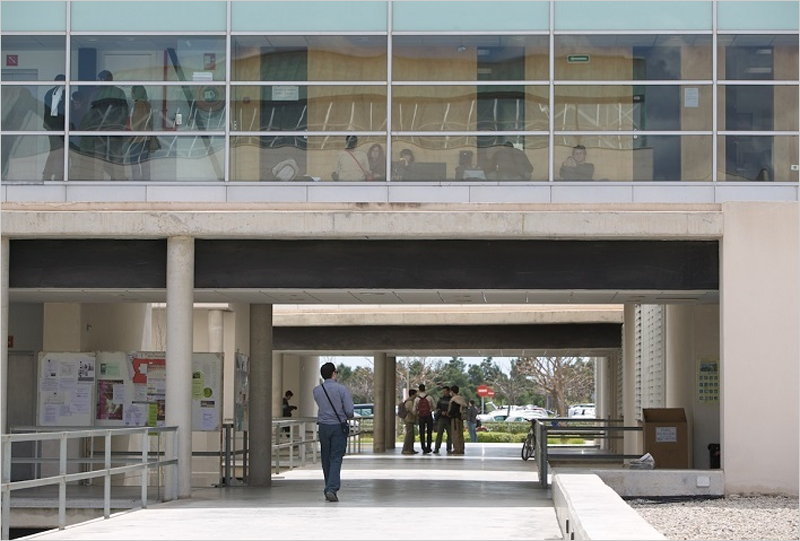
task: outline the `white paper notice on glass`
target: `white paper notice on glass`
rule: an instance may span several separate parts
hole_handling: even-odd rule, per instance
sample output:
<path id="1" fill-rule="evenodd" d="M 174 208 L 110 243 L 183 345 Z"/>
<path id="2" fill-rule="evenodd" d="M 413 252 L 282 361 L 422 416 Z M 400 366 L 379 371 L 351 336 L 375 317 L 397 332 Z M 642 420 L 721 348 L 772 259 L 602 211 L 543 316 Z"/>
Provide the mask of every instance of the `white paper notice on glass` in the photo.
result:
<path id="1" fill-rule="evenodd" d="M 695 87 L 685 87 L 684 106 L 687 108 L 695 108 L 699 107 L 699 89 Z"/>

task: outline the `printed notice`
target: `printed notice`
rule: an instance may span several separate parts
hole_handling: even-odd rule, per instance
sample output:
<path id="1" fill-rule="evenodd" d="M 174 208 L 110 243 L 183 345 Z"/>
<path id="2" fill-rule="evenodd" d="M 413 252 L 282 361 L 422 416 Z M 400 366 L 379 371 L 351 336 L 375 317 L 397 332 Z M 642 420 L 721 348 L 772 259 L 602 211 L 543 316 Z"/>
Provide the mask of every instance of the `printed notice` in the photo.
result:
<path id="1" fill-rule="evenodd" d="M 655 441 L 657 442 L 664 443 L 677 442 L 677 427 L 655 427 Z"/>

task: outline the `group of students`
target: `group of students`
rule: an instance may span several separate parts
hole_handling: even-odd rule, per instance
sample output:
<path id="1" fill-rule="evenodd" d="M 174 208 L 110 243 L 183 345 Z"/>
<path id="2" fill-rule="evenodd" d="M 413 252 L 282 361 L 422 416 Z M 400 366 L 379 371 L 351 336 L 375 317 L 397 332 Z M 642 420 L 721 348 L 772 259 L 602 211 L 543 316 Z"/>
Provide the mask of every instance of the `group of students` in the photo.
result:
<path id="1" fill-rule="evenodd" d="M 477 441 L 476 431 L 478 410 L 473 400 L 468 401 L 459 393 L 458 385 L 441 387 L 441 395 L 437 401 L 427 394 L 425 384 L 420 384 L 418 389 L 409 389 L 409 396 L 398 406 L 405 428 L 405 434 L 402 451 L 404 455 L 420 454 L 414 449 L 416 438 L 416 427 L 419 426 L 419 438 L 423 454 L 439 454 L 444 438 L 447 454 L 464 455 L 465 450 L 464 429 L 464 422 L 467 421 L 471 442 Z M 435 448 L 433 435 L 434 425 L 436 429 Z"/>

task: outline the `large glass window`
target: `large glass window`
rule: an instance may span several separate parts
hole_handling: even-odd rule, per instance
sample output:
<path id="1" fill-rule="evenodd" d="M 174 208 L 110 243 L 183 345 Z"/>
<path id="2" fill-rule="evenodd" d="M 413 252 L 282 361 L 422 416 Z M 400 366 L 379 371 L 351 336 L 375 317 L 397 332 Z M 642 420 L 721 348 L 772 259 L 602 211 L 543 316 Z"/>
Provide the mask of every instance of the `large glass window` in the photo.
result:
<path id="1" fill-rule="evenodd" d="M 114 81 L 187 81 L 204 82 L 225 80 L 226 52 L 225 38 L 221 36 L 162 36 L 156 35 L 108 36 L 104 35 L 92 36 L 78 35 L 71 38 L 71 79 L 81 81 L 96 81 L 99 73 L 105 71 L 110 72 Z"/>
<path id="2" fill-rule="evenodd" d="M 798 35 L 755 35 L 751 34 L 739 35 L 728 35 L 720 34 L 718 38 L 718 77 L 723 80 L 769 80 L 798 81 Z"/>
<path id="3" fill-rule="evenodd" d="M 519 131 L 548 130 L 548 90 L 546 86 L 489 85 L 473 86 L 394 86 L 393 91 L 393 127 L 395 131 Z"/>
<path id="4" fill-rule="evenodd" d="M 203 135 L 183 135 L 162 133 L 158 135 L 83 135 L 71 137 L 69 141 L 69 175 L 72 180 L 100 181 L 119 180 L 146 181 L 222 181 L 225 177 L 224 157 L 225 153 L 224 137 Z"/>
<path id="5" fill-rule="evenodd" d="M 233 86 L 231 125 L 232 131 L 375 131 L 386 130 L 386 86 L 320 86 L 286 85 L 252 86 Z"/>
<path id="6" fill-rule="evenodd" d="M 798 182 L 798 172 L 795 167 L 800 161 L 798 157 L 798 144 L 800 140 L 796 135 L 778 136 L 753 136 L 727 135 L 718 137 L 718 147 L 719 165 L 718 180 L 734 182 L 753 181 Z"/>
<path id="7" fill-rule="evenodd" d="M 681 136 L 663 135 L 599 135 L 575 137 L 558 137 L 554 153 L 554 171 L 555 181 L 623 181 L 627 182 L 668 181 L 710 181 L 712 177 L 712 136 L 692 135 Z"/>
<path id="8" fill-rule="evenodd" d="M 658 34 L 616 35 L 583 35 L 555 35 L 555 66 L 554 79 L 561 80 L 588 81 L 592 80 L 617 81 L 694 80 L 710 80 L 712 76 L 712 35 L 662 35 Z"/>
<path id="9" fill-rule="evenodd" d="M 554 114 L 556 131 L 640 130 L 663 131 L 686 130 L 712 130 L 712 87 L 696 85 L 688 86 L 664 85 L 601 85 L 575 86 L 557 85 L 555 89 Z"/>
<path id="10" fill-rule="evenodd" d="M 425 35 L 421 36 L 394 36 L 393 41 L 393 81 L 492 81 L 547 80 L 549 71 L 548 36 L 499 35 L 495 36 L 463 35 Z"/>
<path id="11" fill-rule="evenodd" d="M 233 53 L 232 80 L 239 81 L 385 81 L 387 74 L 387 49 L 385 36 L 321 35 L 287 36 L 235 36 L 232 41 Z"/>

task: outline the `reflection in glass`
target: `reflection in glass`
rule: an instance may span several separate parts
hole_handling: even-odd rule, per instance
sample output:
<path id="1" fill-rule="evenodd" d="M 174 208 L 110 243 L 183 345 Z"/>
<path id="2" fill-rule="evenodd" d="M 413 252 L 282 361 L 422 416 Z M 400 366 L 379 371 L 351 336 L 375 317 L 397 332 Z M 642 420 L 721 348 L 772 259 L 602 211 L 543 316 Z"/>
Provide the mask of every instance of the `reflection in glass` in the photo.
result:
<path id="1" fill-rule="evenodd" d="M 658 135 L 622 136 L 594 135 L 577 137 L 556 137 L 557 145 L 554 150 L 554 164 L 555 180 L 632 181 L 636 182 L 657 181 L 710 181 L 712 177 L 712 136 L 680 136 Z M 585 147 L 576 160 L 576 151 L 579 146 Z M 574 169 L 574 163 L 587 164 Z"/>
<path id="2" fill-rule="evenodd" d="M 169 36 L 149 35 L 109 36 L 105 35 L 89 36 L 73 34 L 71 38 L 71 57 L 72 79 L 82 81 L 95 81 L 102 70 L 111 71 L 114 81 L 225 81 L 226 43 L 224 36 Z"/>
<path id="3" fill-rule="evenodd" d="M 484 85 L 480 86 L 394 86 L 393 91 L 393 130 L 398 131 L 521 131 L 548 130 L 548 92 L 546 86 L 529 86 L 505 85 L 497 86 Z"/>
<path id="4" fill-rule="evenodd" d="M 46 163 L 51 152 L 50 138 L 46 136 L 14 135 L 4 133 L 0 138 L 0 151 L 2 155 L 0 159 L 0 166 L 2 166 L 2 181 L 42 182 Z"/>
<path id="5" fill-rule="evenodd" d="M 66 38 L 62 36 L 38 35 L 2 35 L 2 47 L 5 63 L 2 72 L 2 78 L 3 82 L 16 81 L 53 81 L 56 75 L 60 73 L 66 73 L 63 68 L 66 64 Z M 35 59 L 35 65 L 31 64 L 30 59 Z"/>
<path id="6" fill-rule="evenodd" d="M 798 85 L 779 86 L 765 85 L 726 85 L 719 87 L 718 110 L 719 129 L 731 131 L 747 131 L 798 130 L 799 121 L 798 112 Z"/>
<path id="7" fill-rule="evenodd" d="M 548 136 L 491 136 L 400 136 L 392 139 L 392 179 L 396 181 L 442 181 L 446 180 L 483 181 L 518 181 L 523 180 L 546 181 L 548 176 L 547 164 Z M 408 167 L 401 158 L 406 149 L 414 155 L 414 163 Z"/>
<path id="8" fill-rule="evenodd" d="M 718 137 L 718 164 L 720 168 L 718 175 L 718 181 L 742 182 L 748 181 L 798 182 L 798 171 L 792 171 L 792 165 L 800 163 L 798 159 L 798 136 L 733 136 L 729 135 Z"/>
<path id="9" fill-rule="evenodd" d="M 360 36 L 302 35 L 298 36 L 233 36 L 232 41 L 233 57 L 232 80 L 237 81 L 384 81 L 387 75 L 386 60 L 386 36 Z"/>
<path id="10" fill-rule="evenodd" d="M 572 86 L 560 85 L 555 87 L 555 130 L 649 130 L 654 131 L 691 130 L 711 130 L 713 122 L 712 113 L 712 86 L 641 85 L 633 86 L 610 85 Z"/>
<path id="11" fill-rule="evenodd" d="M 797 35 L 729 35 L 719 34 L 718 39 L 718 73 L 720 79 L 733 80 L 789 80 L 798 81 L 798 42 Z"/>
<path id="12" fill-rule="evenodd" d="M 231 120 L 231 131 L 377 131 L 386 129 L 386 86 L 322 86 L 274 85 L 270 86 L 237 86 L 232 88 L 233 96 Z"/>
<path id="13" fill-rule="evenodd" d="M 0 128 L 4 131 L 42 131 L 48 129 L 44 122 L 45 115 L 44 98 L 48 91 L 55 86 L 53 82 L 49 85 L 3 86 L 0 90 L 0 109 L 2 109 L 2 116 L 0 122 Z"/>
<path id="14" fill-rule="evenodd" d="M 496 81 L 547 80 L 549 76 L 548 36 L 530 36 L 508 35 L 480 36 L 474 35 L 436 36 L 424 35 L 420 36 L 394 36 L 393 41 L 393 79 L 397 81 Z"/>
<path id="15" fill-rule="evenodd" d="M 146 137 L 135 135 L 83 135 L 71 137 L 69 157 L 70 176 L 71 180 L 148 180 L 148 178 L 138 177 L 135 171 L 141 171 L 143 165 L 149 175 L 149 180 L 158 181 L 224 181 L 224 137 L 200 135 L 193 136 L 162 133 Z M 146 156 L 142 156 L 144 150 L 141 145 L 148 144 Z"/>
<path id="16" fill-rule="evenodd" d="M 640 80 L 644 81 L 669 80 L 710 79 L 712 75 L 712 39 L 710 35 L 563 35 L 555 36 L 555 80 L 600 80 L 615 81 Z"/>

